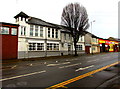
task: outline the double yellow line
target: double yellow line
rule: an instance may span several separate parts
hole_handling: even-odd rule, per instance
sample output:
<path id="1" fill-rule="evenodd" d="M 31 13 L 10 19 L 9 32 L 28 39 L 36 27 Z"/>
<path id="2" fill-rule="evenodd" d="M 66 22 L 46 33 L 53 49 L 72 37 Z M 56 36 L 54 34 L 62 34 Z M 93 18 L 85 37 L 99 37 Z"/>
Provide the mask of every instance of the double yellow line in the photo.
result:
<path id="1" fill-rule="evenodd" d="M 105 66 L 99 69 L 95 70 L 92 71 L 79 76 L 68 80 L 60 83 L 47 88 L 45 89 L 54 89 L 62 87 L 66 87 L 64 86 L 66 85 L 76 81 L 91 75 L 101 71 L 105 69 L 120 63 L 120 61 L 119 61 L 117 62 L 116 62 L 112 64 Z"/>

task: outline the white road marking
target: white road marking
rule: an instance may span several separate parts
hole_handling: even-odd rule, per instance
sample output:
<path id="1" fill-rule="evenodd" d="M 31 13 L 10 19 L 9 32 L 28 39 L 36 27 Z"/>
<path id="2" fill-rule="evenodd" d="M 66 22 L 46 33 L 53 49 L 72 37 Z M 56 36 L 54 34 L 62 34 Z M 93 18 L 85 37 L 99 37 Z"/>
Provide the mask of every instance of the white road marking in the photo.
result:
<path id="1" fill-rule="evenodd" d="M 88 58 L 93 58 L 97 56 L 91 56 L 89 57 L 85 57 Z"/>
<path id="2" fill-rule="evenodd" d="M 56 63 L 58 62 L 57 60 Z"/>
<path id="3" fill-rule="evenodd" d="M 78 59 L 71 59 L 74 60 L 80 60 Z"/>
<path id="4" fill-rule="evenodd" d="M 65 64 L 69 64 L 71 62 L 64 62 L 66 63 L 54 64 L 49 64 L 46 66 L 56 66 Z"/>
<path id="5" fill-rule="evenodd" d="M 108 55 L 107 57 L 103 57 L 102 59 L 110 58 Z"/>
<path id="6" fill-rule="evenodd" d="M 78 63 L 70 65 L 59 67 L 60 68 L 66 68 L 78 65 L 82 64 L 81 63 Z"/>
<path id="7" fill-rule="evenodd" d="M 91 62 L 98 61 L 100 59 L 97 59 L 88 61 L 86 62 Z"/>
<path id="8" fill-rule="evenodd" d="M 17 65 L 13 65 L 15 66 L 11 67 L 11 69 L 15 69 L 13 68 L 17 67 Z"/>
<path id="9" fill-rule="evenodd" d="M 0 81 L 3 81 L 13 79 L 23 77 L 32 75 L 37 74 L 43 73 L 47 71 L 46 70 L 42 70 L 44 71 L 35 72 L 27 74 L 16 76 L 8 78 L 0 79 Z"/>
<path id="10" fill-rule="evenodd" d="M 46 64 L 46 62 L 43 63 Z"/>
<path id="11" fill-rule="evenodd" d="M 93 65 L 87 67 L 76 69 L 78 70 L 74 70 L 77 71 L 84 70 L 95 66 Z"/>

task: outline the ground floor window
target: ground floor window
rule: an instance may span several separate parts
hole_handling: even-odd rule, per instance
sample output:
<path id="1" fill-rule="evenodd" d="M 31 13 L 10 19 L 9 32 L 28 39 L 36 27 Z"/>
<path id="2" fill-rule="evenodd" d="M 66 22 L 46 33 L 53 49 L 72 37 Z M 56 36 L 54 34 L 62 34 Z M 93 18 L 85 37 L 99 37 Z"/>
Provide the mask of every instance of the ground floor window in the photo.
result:
<path id="1" fill-rule="evenodd" d="M 29 50 L 31 51 L 36 50 L 34 51 L 40 50 L 44 50 L 44 44 L 42 43 L 29 43 Z"/>
<path id="2" fill-rule="evenodd" d="M 59 50 L 59 44 L 55 43 L 47 43 L 47 50 Z"/>
<path id="3" fill-rule="evenodd" d="M 82 50 L 83 48 L 83 46 L 82 45 L 78 45 L 76 46 L 77 50 Z"/>

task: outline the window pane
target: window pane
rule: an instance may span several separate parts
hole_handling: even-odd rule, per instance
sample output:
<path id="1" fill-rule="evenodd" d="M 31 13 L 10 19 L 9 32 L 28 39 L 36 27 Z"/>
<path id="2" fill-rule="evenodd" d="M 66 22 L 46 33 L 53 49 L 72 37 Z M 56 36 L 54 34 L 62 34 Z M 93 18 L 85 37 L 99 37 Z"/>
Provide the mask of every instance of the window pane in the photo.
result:
<path id="1" fill-rule="evenodd" d="M 1 34 L 9 34 L 9 28 L 7 27 L 2 27 L 1 32 Z"/>
<path id="2" fill-rule="evenodd" d="M 38 26 L 35 26 L 35 36 L 38 36 Z"/>
<path id="3" fill-rule="evenodd" d="M 21 26 L 21 35 L 26 35 L 26 27 L 25 26 Z"/>
<path id="4" fill-rule="evenodd" d="M 50 37 L 50 28 L 48 28 L 48 37 Z"/>
<path id="5" fill-rule="evenodd" d="M 56 38 L 58 38 L 58 30 L 56 28 Z"/>
<path id="6" fill-rule="evenodd" d="M 54 38 L 54 29 L 52 29 L 52 38 Z"/>
<path id="7" fill-rule="evenodd" d="M 30 25 L 30 36 L 33 36 L 33 29 L 34 31 L 33 25 Z"/>
<path id="8" fill-rule="evenodd" d="M 40 37 L 43 37 L 43 27 L 40 27 Z"/>
<path id="9" fill-rule="evenodd" d="M 16 28 L 12 28 L 11 31 L 12 36 L 13 35 L 17 35 L 17 29 Z"/>

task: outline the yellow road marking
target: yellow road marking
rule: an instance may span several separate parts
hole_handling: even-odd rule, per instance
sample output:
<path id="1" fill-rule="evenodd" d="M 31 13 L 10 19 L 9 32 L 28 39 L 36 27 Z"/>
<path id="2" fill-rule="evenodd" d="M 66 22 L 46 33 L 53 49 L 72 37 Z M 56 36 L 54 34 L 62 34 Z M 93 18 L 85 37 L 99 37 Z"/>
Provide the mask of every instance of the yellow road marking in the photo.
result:
<path id="1" fill-rule="evenodd" d="M 64 87 L 66 85 L 81 79 L 96 73 L 101 71 L 107 68 L 115 65 L 120 63 L 120 61 L 116 62 L 112 64 L 108 65 L 96 70 L 94 70 L 90 72 L 84 74 L 76 77 L 68 80 L 60 83 L 47 88 L 45 89 L 55 89 L 60 87 Z"/>

